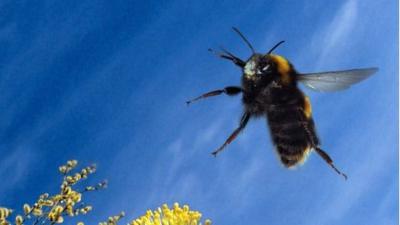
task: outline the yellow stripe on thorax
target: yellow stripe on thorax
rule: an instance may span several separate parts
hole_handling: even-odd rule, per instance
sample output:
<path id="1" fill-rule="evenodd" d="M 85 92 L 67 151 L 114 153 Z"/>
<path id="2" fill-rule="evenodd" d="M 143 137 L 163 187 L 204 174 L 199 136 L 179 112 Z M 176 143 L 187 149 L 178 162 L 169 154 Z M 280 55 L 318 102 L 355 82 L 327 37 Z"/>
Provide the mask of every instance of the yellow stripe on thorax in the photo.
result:
<path id="1" fill-rule="evenodd" d="M 306 96 L 304 96 L 304 113 L 306 117 L 306 118 L 310 118 L 312 114 L 312 109 L 310 101 L 308 97 Z"/>
<path id="2" fill-rule="evenodd" d="M 279 55 L 276 55 L 270 54 L 271 59 L 276 63 L 277 69 L 281 78 L 283 82 L 287 84 L 290 83 L 291 79 L 289 72 L 290 72 L 291 68 L 291 67 L 288 61 L 283 57 Z"/>

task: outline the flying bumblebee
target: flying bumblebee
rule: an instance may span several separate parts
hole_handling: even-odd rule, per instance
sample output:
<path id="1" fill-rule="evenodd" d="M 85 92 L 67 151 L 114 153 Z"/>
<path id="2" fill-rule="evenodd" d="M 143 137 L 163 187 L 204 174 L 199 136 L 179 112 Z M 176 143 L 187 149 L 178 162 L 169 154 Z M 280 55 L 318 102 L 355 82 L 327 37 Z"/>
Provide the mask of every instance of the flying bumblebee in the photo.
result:
<path id="1" fill-rule="evenodd" d="M 224 49 L 219 52 L 215 52 L 211 49 L 208 49 L 220 57 L 231 61 L 236 65 L 241 68 L 243 73 L 241 82 L 242 86 L 228 86 L 222 89 L 209 92 L 202 95 L 187 102 L 189 104 L 195 101 L 209 97 L 224 94 L 231 96 L 242 94 L 242 100 L 244 107 L 244 111 L 239 125 L 220 147 L 211 153 L 215 156 L 237 137 L 238 134 L 244 129 L 250 118 L 257 117 L 266 116 L 268 123 L 271 137 L 279 157 L 284 166 L 288 168 L 302 164 L 312 150 L 316 151 L 335 171 L 346 179 L 348 177 L 334 166 L 333 161 L 327 153 L 320 148 L 320 143 L 316 132 L 312 115 L 312 110 L 310 100 L 297 86 L 298 82 L 302 83 L 307 87 L 313 90 L 324 92 L 344 90 L 357 83 L 367 78 L 378 70 L 377 68 L 367 68 L 328 72 L 310 73 L 299 73 L 289 61 L 283 57 L 272 53 L 283 41 L 279 42 L 265 54 L 256 53 L 251 44 L 237 28 L 232 28 L 243 40 L 251 50 L 252 54 L 248 60 L 244 61 Z"/>

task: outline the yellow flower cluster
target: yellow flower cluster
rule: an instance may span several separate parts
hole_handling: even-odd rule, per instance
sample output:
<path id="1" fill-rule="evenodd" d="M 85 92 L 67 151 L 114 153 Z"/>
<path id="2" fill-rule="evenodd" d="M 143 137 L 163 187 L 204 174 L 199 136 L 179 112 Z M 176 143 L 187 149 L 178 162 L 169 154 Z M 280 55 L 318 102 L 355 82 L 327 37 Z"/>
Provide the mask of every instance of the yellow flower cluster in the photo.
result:
<path id="1" fill-rule="evenodd" d="M 73 186 L 83 179 L 87 178 L 91 174 L 95 172 L 96 168 L 94 165 L 83 168 L 81 171 L 74 174 L 70 174 L 78 164 L 77 160 L 70 160 L 64 165 L 59 167 L 59 170 L 63 176 L 63 181 L 60 187 L 60 193 L 51 196 L 47 193 L 40 195 L 37 201 L 33 205 L 25 204 L 23 206 L 24 216 L 18 215 L 15 218 L 15 225 L 21 225 L 32 219 L 34 220 L 33 224 L 45 224 L 47 220 L 50 224 L 63 223 L 65 216 L 74 216 L 87 213 L 92 210 L 92 206 L 81 203 L 82 193 L 89 191 L 93 191 L 105 188 L 107 183 L 104 181 L 94 186 L 89 186 L 85 188 L 82 191 L 74 190 Z M 12 211 L 6 208 L 0 208 L 0 225 L 6 225 L 11 224 L 5 219 L 10 215 Z"/>
<path id="2" fill-rule="evenodd" d="M 145 215 L 141 216 L 141 217 L 130 222 L 130 225 L 201 225 L 200 220 L 202 216 L 200 212 L 196 211 L 191 211 L 189 206 L 185 205 L 181 208 L 178 203 L 174 203 L 174 205 L 172 209 L 169 208 L 167 204 L 165 204 L 160 208 L 154 211 L 148 210 Z M 211 225 L 211 220 L 205 220 L 204 225 Z"/>
<path id="3" fill-rule="evenodd" d="M 65 188 L 67 186 L 74 185 L 82 179 L 86 179 L 88 176 L 96 171 L 96 166 L 94 165 L 89 166 L 84 168 L 79 172 L 78 172 L 73 175 L 68 175 L 68 174 L 74 167 L 71 166 L 75 166 L 77 165 L 73 163 L 75 161 L 76 163 L 76 160 L 72 160 L 72 161 L 68 161 L 66 165 L 60 167 L 59 169 L 62 174 L 64 174 L 64 180 L 61 186 L 61 188 Z M 70 166 L 68 166 L 68 162 L 70 162 Z M 69 171 L 66 173 L 64 172 Z"/>
<path id="4" fill-rule="evenodd" d="M 105 222 L 100 222 L 99 225 L 117 225 L 118 221 L 126 215 L 124 214 L 126 213 L 122 212 L 120 214 L 115 216 L 109 217 L 107 221 Z"/>
<path id="5" fill-rule="evenodd" d="M 7 221 L 7 217 L 9 217 L 11 215 L 12 211 L 12 210 L 7 208 L 1 207 L 0 208 L 0 225 L 5 225 L 10 223 Z"/>
<path id="6" fill-rule="evenodd" d="M 1 207 L 0 208 L 0 225 L 7 225 L 11 224 L 8 220 L 7 222 L 7 217 L 8 217 L 12 214 L 13 210 L 7 208 Z M 15 219 L 15 224 L 18 225 L 22 225 L 23 223 L 23 219 L 21 215 L 17 215 Z"/>
<path id="7" fill-rule="evenodd" d="M 75 216 L 81 214 L 85 214 L 92 210 L 92 206 L 86 205 L 80 206 L 79 208 L 75 208 L 76 204 L 80 202 L 82 197 L 82 193 L 73 189 L 73 185 L 74 185 L 83 179 L 85 179 L 91 174 L 95 172 L 96 168 L 94 165 L 83 168 L 81 171 L 76 173 L 72 175 L 69 174 L 78 164 L 77 160 L 70 160 L 64 165 L 59 167 L 59 171 L 64 175 L 64 179 L 61 185 L 60 189 L 60 194 L 53 196 L 49 199 L 42 201 L 43 204 L 48 203 L 45 205 L 51 207 L 47 215 L 47 219 L 54 223 L 63 223 L 64 219 L 63 216 Z M 98 186 L 105 187 L 105 183 L 101 182 Z M 94 189 L 96 190 L 100 187 L 98 187 Z M 87 190 L 88 186 L 84 189 Z"/>
<path id="8" fill-rule="evenodd" d="M 77 166 L 78 162 L 77 160 L 68 160 L 66 164 L 59 167 L 59 171 L 63 174 L 64 174 L 64 175 L 68 173 L 72 170 Z"/>
<path id="9" fill-rule="evenodd" d="M 15 216 L 15 225 L 21 225 L 29 223 L 33 224 L 56 224 L 64 223 L 64 218 L 70 216 L 70 217 L 88 213 L 92 210 L 92 206 L 81 203 L 83 193 L 103 189 L 108 185 L 106 181 L 101 182 L 93 186 L 87 186 L 80 191 L 74 188 L 77 183 L 96 171 L 96 167 L 94 165 L 86 167 L 78 172 L 71 174 L 78 164 L 77 160 L 69 160 L 66 164 L 59 167 L 59 171 L 63 176 L 63 180 L 58 194 L 52 195 L 45 193 L 39 196 L 38 200 L 31 205 L 27 204 L 23 204 L 23 214 Z M 176 202 L 171 209 L 166 204 L 154 211 L 148 210 L 146 214 L 130 222 L 128 225 L 202 225 L 200 221 L 202 215 L 200 212 L 190 210 L 188 205 L 181 207 Z M 8 208 L 0 207 L 0 225 L 9 225 L 12 223 L 7 220 L 14 211 Z M 107 221 L 98 223 L 100 225 L 116 225 L 125 215 L 124 211 L 118 215 L 109 217 Z M 211 220 L 204 220 L 204 225 L 211 225 Z M 84 225 L 84 222 L 78 222 L 77 225 Z"/>

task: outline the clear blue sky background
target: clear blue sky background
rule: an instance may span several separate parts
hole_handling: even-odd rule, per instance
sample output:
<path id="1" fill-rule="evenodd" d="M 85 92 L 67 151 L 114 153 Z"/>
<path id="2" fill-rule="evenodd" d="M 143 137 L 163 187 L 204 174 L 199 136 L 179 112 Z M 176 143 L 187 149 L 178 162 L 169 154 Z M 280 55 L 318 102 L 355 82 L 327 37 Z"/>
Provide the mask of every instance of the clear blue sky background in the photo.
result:
<path id="1" fill-rule="evenodd" d="M 40 193 L 58 188 L 57 167 L 69 159 L 77 159 L 84 164 L 97 163 L 99 171 L 89 183 L 106 177 L 110 183 L 108 190 L 90 195 L 85 200 L 96 208 L 84 221 L 99 221 L 124 209 L 128 218 L 133 218 L 165 202 L 171 204 L 176 201 L 189 204 L 217 225 L 250 224 L 365 224 L 397 224 L 398 218 L 398 33 L 398 1 L 359 0 L 355 1 L 218 1 L 127 1 L 0 1 L 0 181 L 0 204 L 16 208 L 27 202 L 33 202 Z M 305 90 L 312 100 L 314 117 L 323 148 L 331 155 L 337 166 L 347 173 L 349 179 L 345 182 L 314 153 L 302 167 L 288 171 L 277 160 L 264 119 L 252 120 L 238 139 L 215 159 L 210 154 L 236 127 L 242 111 L 240 97 L 221 96 L 186 107 L 185 100 L 209 90 L 240 84 L 241 71 L 229 62 L 217 58 L 206 50 L 210 47 L 217 48 L 222 45 L 244 59 L 250 56 L 250 52 L 236 34 L 231 31 L 231 26 L 238 26 L 259 52 L 265 52 L 278 41 L 287 40 L 276 52 L 288 58 L 301 73 L 377 66 L 381 69 L 376 75 L 346 91 L 326 94 Z"/>

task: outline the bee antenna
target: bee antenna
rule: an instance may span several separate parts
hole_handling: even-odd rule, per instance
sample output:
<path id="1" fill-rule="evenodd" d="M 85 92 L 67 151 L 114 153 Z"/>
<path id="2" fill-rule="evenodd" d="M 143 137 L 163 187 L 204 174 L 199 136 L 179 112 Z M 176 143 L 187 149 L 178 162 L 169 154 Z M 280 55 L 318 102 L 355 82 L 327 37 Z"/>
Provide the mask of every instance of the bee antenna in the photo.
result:
<path id="1" fill-rule="evenodd" d="M 281 40 L 283 41 L 281 41 L 274 46 L 274 47 L 269 50 L 267 54 L 271 54 L 273 50 L 274 50 L 280 45 L 286 41 Z"/>
<path id="2" fill-rule="evenodd" d="M 245 42 L 251 50 L 254 55 L 255 53 L 255 51 L 253 47 L 250 43 L 245 37 L 236 27 L 232 27 L 232 28 Z"/>

